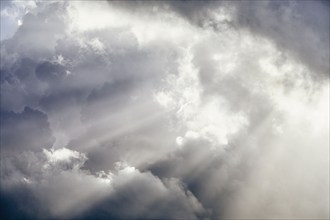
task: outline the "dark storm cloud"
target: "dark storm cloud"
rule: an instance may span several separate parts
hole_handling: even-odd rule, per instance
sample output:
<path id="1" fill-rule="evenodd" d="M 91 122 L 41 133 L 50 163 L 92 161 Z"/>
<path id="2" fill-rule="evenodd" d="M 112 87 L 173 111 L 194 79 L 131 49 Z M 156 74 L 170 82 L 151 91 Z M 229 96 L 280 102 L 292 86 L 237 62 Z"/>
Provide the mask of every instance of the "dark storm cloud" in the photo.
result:
<path id="1" fill-rule="evenodd" d="M 56 151 L 45 151 L 37 153 L 28 152 L 20 155 L 4 158 L 1 165 L 7 168 L 1 171 L 2 185 L 2 201 L 7 208 L 10 204 L 15 204 L 14 208 L 5 210 L 4 217 L 15 217 L 21 215 L 26 218 L 68 218 L 87 219 L 92 218 L 101 219 L 113 217 L 120 218 L 136 218 L 137 216 L 155 218 L 171 218 L 179 216 L 183 218 L 195 219 L 198 215 L 204 215 L 205 211 L 202 206 L 190 192 L 176 179 L 169 179 L 162 181 L 148 172 L 143 172 L 123 164 L 117 164 L 113 174 L 99 173 L 95 177 L 85 170 L 81 169 L 86 159 L 83 154 L 63 148 Z M 59 154 L 66 154 L 67 158 L 59 158 Z M 21 211 L 13 213 L 16 208 Z M 32 162 L 33 164 L 25 166 Z M 28 204 L 25 199 L 29 200 Z"/>
<path id="2" fill-rule="evenodd" d="M 47 118 L 47 115 L 37 110 L 34 110 L 28 107 L 25 107 L 23 112 L 17 113 L 10 111 L 1 111 L 1 146 L 2 154 L 13 154 L 18 153 L 25 150 L 39 150 L 40 148 L 44 148 L 51 147 L 54 141 L 51 132 Z"/>
<path id="3" fill-rule="evenodd" d="M 61 81 L 66 75 L 67 74 L 66 70 L 67 71 L 62 65 L 56 63 L 52 63 L 47 61 L 40 64 L 36 67 L 36 72 L 35 72 L 38 79 L 39 79 L 42 81 L 50 83 L 57 83 Z"/>
<path id="4" fill-rule="evenodd" d="M 35 75 L 35 69 L 38 63 L 34 60 L 29 58 L 24 57 L 16 60 L 11 66 L 6 66 L 6 62 L 2 62 L 3 66 L 1 70 L 1 108 L 7 111 L 13 110 L 16 111 L 22 111 L 25 106 L 30 106 L 37 107 L 38 100 L 43 93 L 44 89 Z"/>
<path id="5" fill-rule="evenodd" d="M 0 197 L 0 205 L 1 203 L 0 210 L 1 212 L 0 217 L 4 219 L 22 219 L 26 220 L 38 218 L 46 214 L 41 210 L 40 211 L 41 205 L 32 193 L 27 188 L 23 186 L 21 187 L 14 190 L 16 191 L 3 192 L 2 190 Z"/>
<path id="6" fill-rule="evenodd" d="M 234 191 L 238 186 L 233 185 L 234 182 L 241 182 L 240 177 L 234 172 L 230 172 L 231 168 L 228 167 L 228 162 L 230 159 L 230 155 L 225 155 L 228 157 L 224 159 L 222 150 L 211 149 L 210 143 L 206 140 L 189 140 L 184 147 L 176 152 L 169 155 L 165 158 L 147 167 L 153 174 L 162 178 L 177 177 L 182 179 L 186 186 L 197 198 L 204 206 L 208 210 L 210 210 L 209 217 L 214 218 L 223 218 L 227 203 L 233 197 Z M 233 176 L 228 176 L 229 174 Z"/>
<path id="7" fill-rule="evenodd" d="M 181 218 L 186 219 L 195 219 L 206 215 L 207 214 L 203 208 L 198 202 L 191 192 L 186 190 L 174 179 L 166 179 L 163 184 L 158 178 L 153 176 L 149 173 L 141 175 L 140 173 L 135 173 L 129 180 L 125 179 L 120 179 L 115 184 L 115 194 L 108 198 L 96 204 L 89 210 L 79 217 L 85 219 L 93 218 L 97 219 L 112 218 L 125 218 L 168 219 Z M 141 207 L 138 203 L 145 204 Z"/>

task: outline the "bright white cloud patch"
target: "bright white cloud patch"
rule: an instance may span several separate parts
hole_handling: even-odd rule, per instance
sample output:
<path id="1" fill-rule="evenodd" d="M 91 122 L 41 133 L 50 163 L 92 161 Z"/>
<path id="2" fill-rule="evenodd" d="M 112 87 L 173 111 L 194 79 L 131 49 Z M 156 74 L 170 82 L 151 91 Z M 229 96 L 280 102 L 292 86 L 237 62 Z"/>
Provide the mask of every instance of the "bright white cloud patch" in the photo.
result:
<path id="1" fill-rule="evenodd" d="M 329 215 L 329 20 L 329 5 L 324 2 L 285 2 L 263 1 L 247 5 L 243 2 L 162 1 L 158 2 L 67 1 L 11 1 L 1 5 L 1 210 L 4 218 L 60 219 L 159 218 L 165 219 L 292 218 L 327 219 Z M 313 51 L 312 58 L 306 51 Z"/>

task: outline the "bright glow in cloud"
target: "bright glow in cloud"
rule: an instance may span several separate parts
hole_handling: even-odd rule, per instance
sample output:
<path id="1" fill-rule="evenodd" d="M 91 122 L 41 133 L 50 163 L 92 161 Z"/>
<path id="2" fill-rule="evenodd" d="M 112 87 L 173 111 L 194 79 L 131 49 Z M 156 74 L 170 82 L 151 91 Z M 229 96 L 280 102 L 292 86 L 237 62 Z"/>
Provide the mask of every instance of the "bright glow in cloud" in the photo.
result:
<path id="1" fill-rule="evenodd" d="M 80 152 L 70 150 L 70 149 L 65 148 L 61 148 L 61 149 L 54 150 L 54 149 L 49 150 L 45 149 L 43 151 L 47 158 L 49 162 L 49 163 L 54 164 L 64 162 L 68 163 L 72 160 L 77 159 L 82 159 L 83 161 L 87 158 L 84 155 L 79 153 Z"/>
<path id="2" fill-rule="evenodd" d="M 83 219 L 136 218 L 165 219 L 294 218 L 329 219 L 329 102 L 329 42 L 329 15 L 328 4 L 321 2 L 282 2 L 265 1 L 248 4 L 244 2 L 155 1 L 150 3 L 125 1 L 12 1 L 1 7 L 1 59 L 1 176 L 0 201 L 4 218 L 58 219 Z"/>

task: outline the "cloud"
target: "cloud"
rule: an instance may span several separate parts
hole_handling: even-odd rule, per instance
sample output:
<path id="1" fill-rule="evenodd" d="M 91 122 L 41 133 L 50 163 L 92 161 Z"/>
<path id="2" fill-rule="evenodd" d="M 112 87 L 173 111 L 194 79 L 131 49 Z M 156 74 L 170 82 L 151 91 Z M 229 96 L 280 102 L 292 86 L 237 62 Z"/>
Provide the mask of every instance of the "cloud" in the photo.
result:
<path id="1" fill-rule="evenodd" d="M 83 169 L 84 164 L 87 158 L 84 154 L 65 148 L 55 150 L 53 149 L 35 153 L 27 152 L 18 156 L 8 157 L 2 160 L 2 167 L 7 167 L 2 170 L 1 178 L 2 182 L 1 188 L 10 196 L 4 196 L 7 200 L 14 201 L 19 208 L 28 212 L 32 217 L 45 218 L 62 218 L 73 217 L 82 218 L 96 216 L 107 216 L 128 217 L 143 216 L 153 218 L 171 218 L 177 216 L 184 218 L 195 218 L 197 214 L 203 214 L 203 207 L 189 191 L 185 190 L 178 180 L 172 179 L 166 180 L 164 183 L 159 179 L 148 172 L 142 173 L 138 170 L 123 163 L 116 163 L 116 169 L 107 173 L 101 171 L 94 175 Z M 30 207 L 26 207 L 25 200 L 19 197 L 26 193 L 32 201 Z M 40 211 L 34 213 L 30 213 L 30 209 L 34 206 Z M 173 210 L 170 205 L 176 204 L 177 210 Z M 85 214 L 80 216 L 81 211 Z M 149 212 L 150 209 L 155 211 Z"/>
<path id="2" fill-rule="evenodd" d="M 64 148 L 56 150 L 44 150 L 40 152 L 26 152 L 12 157 L 8 157 L 2 160 L 2 186 L 2 191 L 8 194 L 10 198 L 16 202 L 18 209 L 24 209 L 26 201 L 20 198 L 20 193 L 16 194 L 15 191 L 22 189 L 22 193 L 31 194 L 31 206 L 27 208 L 28 213 L 32 209 L 36 208 L 38 211 L 30 213 L 32 218 L 48 218 L 65 216 L 87 206 L 86 201 L 96 199 L 101 196 L 101 192 L 106 192 L 108 182 L 91 175 L 86 171 L 80 169 L 86 160 L 86 155 Z"/>
<path id="3" fill-rule="evenodd" d="M 25 1 L 21 3 L 17 1 L 2 1 L 1 4 L 1 9 L 0 13 L 1 19 L 1 40 L 11 38 L 12 36 L 20 25 L 21 25 L 22 21 L 22 17 L 31 10 L 32 10 L 37 6 L 35 1 Z"/>
<path id="4" fill-rule="evenodd" d="M 133 168 L 127 167 L 118 172 L 118 177 L 113 181 L 115 191 L 112 196 L 100 202 L 95 204 L 93 208 L 84 213 L 82 217 L 89 218 L 93 217 L 98 218 L 102 218 L 105 216 L 115 216 L 123 218 L 185 218 L 194 219 L 206 214 L 202 206 L 190 191 L 187 191 L 177 179 L 166 179 L 162 181 L 150 173 L 141 173 Z"/>
<path id="5" fill-rule="evenodd" d="M 115 2 L 74 1 L 70 2 L 36 2 L 27 11 L 13 36 L 1 41 L 1 212 L 4 218 L 29 218 L 33 219 L 56 218 L 88 219 L 131 218 L 188 218 L 329 218 L 329 167 L 329 73 L 328 13 L 323 2 L 259 2 L 197 2 L 193 1 Z M 13 3 L 4 9 L 10 11 L 14 7 L 29 7 Z M 315 17 L 312 11 L 320 12 Z"/>
<path id="6" fill-rule="evenodd" d="M 295 1 L 289 2 L 278 2 L 266 1 L 260 4 L 253 3 L 251 4 L 238 4 L 237 11 L 237 21 L 240 26 L 246 26 L 251 29 L 252 32 L 269 38 L 275 42 L 277 46 L 287 51 L 301 62 L 311 68 L 315 74 L 324 74 L 327 78 L 329 75 L 329 63 L 326 61 L 329 56 L 329 12 L 328 14 L 329 5 L 325 5 L 323 1 L 311 2 L 299 2 Z M 319 16 L 314 16 L 316 12 Z M 315 54 L 312 56 L 309 54 Z"/>
<path id="7" fill-rule="evenodd" d="M 50 147 L 54 142 L 46 115 L 38 110 L 34 110 L 28 107 L 25 107 L 23 112 L 17 113 L 10 111 L 1 111 L 1 151 L 2 155 L 12 154 L 16 154 L 26 150 L 38 150 L 43 147 Z"/>
<path id="8" fill-rule="evenodd" d="M 217 32 L 222 34 L 231 31 L 228 29 L 235 29 L 235 31 L 245 29 L 251 32 L 253 35 L 265 37 L 273 42 L 284 51 L 289 52 L 289 54 L 312 69 L 313 74 L 317 77 L 327 77 L 329 74 L 329 65 L 327 59 L 329 56 L 329 14 L 328 12 L 329 6 L 326 1 L 306 2 L 293 1 L 287 2 L 275 2 L 271 1 L 255 2 L 235 2 L 207 1 L 203 2 L 175 1 L 164 2 L 152 1 L 147 4 L 141 0 L 134 3 L 114 3 L 109 1 L 110 4 L 118 5 L 134 13 L 141 12 L 146 9 L 163 10 L 167 10 L 172 11 L 185 19 L 192 24 L 202 28 L 212 28 Z M 314 16 L 316 11 L 318 16 Z"/>

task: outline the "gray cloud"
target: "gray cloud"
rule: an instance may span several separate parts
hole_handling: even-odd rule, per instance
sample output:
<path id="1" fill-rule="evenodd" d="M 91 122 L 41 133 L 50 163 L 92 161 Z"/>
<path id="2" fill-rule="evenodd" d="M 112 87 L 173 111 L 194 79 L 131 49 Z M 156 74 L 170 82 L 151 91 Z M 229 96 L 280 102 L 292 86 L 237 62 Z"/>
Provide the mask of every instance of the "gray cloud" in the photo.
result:
<path id="1" fill-rule="evenodd" d="M 302 62 L 307 65 L 317 74 L 323 74 L 329 78 L 329 64 L 328 60 L 329 54 L 329 6 L 325 5 L 323 1 L 304 1 L 300 2 L 296 1 L 285 2 L 281 1 L 279 2 L 267 1 L 265 2 L 251 2 L 252 4 L 245 2 L 237 5 L 237 19 L 238 25 L 249 28 L 254 33 L 270 38 L 281 48 L 288 51 Z"/>
<path id="2" fill-rule="evenodd" d="M 94 216 L 97 218 L 107 218 L 111 216 L 123 218 L 130 218 L 138 216 L 152 218 L 171 218 L 179 216 L 183 218 L 196 218 L 196 214 L 202 215 L 204 211 L 203 207 L 190 192 L 183 188 L 179 181 L 174 179 L 167 179 L 164 183 L 159 179 L 148 172 L 142 173 L 134 168 L 121 163 L 118 163 L 113 173 L 100 172 L 96 176 L 91 174 L 82 168 L 86 159 L 85 155 L 65 148 L 54 150 L 45 150 L 35 153 L 27 152 L 18 156 L 8 157 L 2 160 L 2 167 L 6 167 L 2 172 L 2 190 L 6 190 L 3 196 L 4 200 L 14 201 L 19 208 L 33 217 L 44 218 L 65 218 L 69 217 L 80 218 L 90 218 Z M 26 195 L 31 201 L 29 207 L 26 207 L 25 200 L 20 200 L 20 196 Z M 32 214 L 30 208 L 36 208 L 36 211 Z M 171 205 L 175 204 L 176 211 Z M 82 211 L 84 214 L 80 216 Z"/>
<path id="3" fill-rule="evenodd" d="M 194 219 L 198 217 L 201 217 L 207 214 L 201 205 L 191 193 L 191 192 L 183 189 L 179 182 L 173 179 L 165 180 L 165 184 L 158 179 L 149 174 L 143 175 L 138 175 L 129 180 L 123 179 L 118 180 L 115 184 L 116 194 L 99 203 L 82 215 L 83 218 L 98 218 L 102 219 L 106 216 L 112 216 L 116 218 L 143 218 L 152 219 L 175 218 Z M 139 203 L 144 204 L 142 207 Z"/>
<path id="4" fill-rule="evenodd" d="M 49 126 L 47 119 L 47 115 L 37 110 L 34 110 L 28 107 L 26 107 L 23 112 L 19 113 L 3 111 L 1 113 L 1 145 L 2 155 L 12 154 L 16 154 L 22 151 L 27 150 L 38 150 L 43 147 L 51 147 L 54 141 Z"/>
<path id="5" fill-rule="evenodd" d="M 133 12 L 140 11 L 154 7 L 160 10 L 172 10 L 193 24 L 202 28 L 209 27 L 222 34 L 228 27 L 238 29 L 246 29 L 255 35 L 265 37 L 273 41 L 281 50 L 286 51 L 308 66 L 316 76 L 321 78 L 329 76 L 329 63 L 327 58 L 329 57 L 329 4 L 325 1 L 265 1 L 235 1 L 231 2 L 211 1 L 183 1 L 175 1 L 163 2 L 153 1 L 146 3 L 143 1 L 138 1 L 134 3 L 116 2 L 109 1 L 110 4 L 116 4 Z M 219 17 L 222 8 L 231 12 L 231 17 Z"/>
<path id="6" fill-rule="evenodd" d="M 329 218 L 328 152 L 329 146 L 329 86 L 328 79 L 329 63 L 329 13 L 324 2 L 251 2 L 178 1 L 96 2 L 74 1 L 70 2 L 39 2 L 22 17 L 23 23 L 12 37 L 1 41 L 1 213 L 4 218 L 58 218 L 62 219 L 157 218 L 175 219 L 232 218 Z"/>

